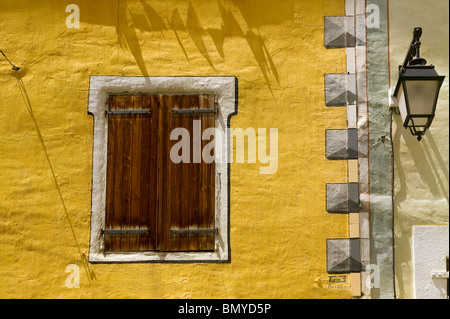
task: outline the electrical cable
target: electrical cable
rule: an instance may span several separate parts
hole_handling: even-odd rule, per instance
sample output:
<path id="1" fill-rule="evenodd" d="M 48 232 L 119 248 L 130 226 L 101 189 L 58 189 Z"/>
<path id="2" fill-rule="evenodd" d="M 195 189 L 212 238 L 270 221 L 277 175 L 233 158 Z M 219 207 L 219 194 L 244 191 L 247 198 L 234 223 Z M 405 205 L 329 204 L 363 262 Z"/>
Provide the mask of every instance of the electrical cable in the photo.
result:
<path id="1" fill-rule="evenodd" d="M 6 56 L 2 50 L 0 50 L 0 52 L 5 58 L 12 67 L 12 70 L 14 71 L 18 71 L 22 68 L 16 66 L 10 62 L 10 61 Z"/>
<path id="2" fill-rule="evenodd" d="M 391 107 L 390 112 L 390 133 L 391 155 L 391 163 L 392 179 L 391 184 L 392 192 L 391 196 L 392 202 L 392 239 L 393 261 L 393 293 L 394 299 L 397 299 L 396 293 L 395 276 L 395 231 L 394 227 L 395 225 L 394 221 L 395 211 L 394 197 L 395 187 L 395 178 L 394 155 L 393 132 L 393 115 L 394 111 L 397 114 L 394 109 L 395 108 Z"/>

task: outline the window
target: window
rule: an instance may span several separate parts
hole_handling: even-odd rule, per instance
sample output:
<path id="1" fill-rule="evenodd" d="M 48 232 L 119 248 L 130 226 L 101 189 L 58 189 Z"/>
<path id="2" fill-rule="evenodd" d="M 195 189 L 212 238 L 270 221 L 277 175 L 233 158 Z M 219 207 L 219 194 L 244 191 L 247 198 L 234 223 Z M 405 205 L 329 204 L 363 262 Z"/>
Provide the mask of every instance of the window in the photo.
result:
<path id="1" fill-rule="evenodd" d="M 89 104 L 89 111 L 94 117 L 93 177 L 92 194 L 91 232 L 89 260 L 94 262 L 229 262 L 229 171 L 226 129 L 229 125 L 229 118 L 236 113 L 236 78 L 226 77 L 100 77 L 91 77 Z M 214 135 L 204 133 L 213 128 Z M 212 160 L 208 160 L 208 155 L 212 155 Z"/>
<path id="2" fill-rule="evenodd" d="M 104 252 L 127 251 L 214 251 L 214 162 L 208 164 L 201 158 L 201 152 L 208 142 L 201 139 L 202 133 L 209 128 L 214 128 L 214 95 L 186 95 L 109 95 L 108 126 L 108 143 L 106 201 L 106 216 L 104 234 Z M 171 131 L 181 129 L 188 134 L 179 142 L 185 144 L 180 150 L 188 154 L 183 154 L 184 162 L 174 163 L 169 154 L 179 141 L 171 139 Z M 200 149 L 200 154 L 193 147 L 197 142 Z"/>

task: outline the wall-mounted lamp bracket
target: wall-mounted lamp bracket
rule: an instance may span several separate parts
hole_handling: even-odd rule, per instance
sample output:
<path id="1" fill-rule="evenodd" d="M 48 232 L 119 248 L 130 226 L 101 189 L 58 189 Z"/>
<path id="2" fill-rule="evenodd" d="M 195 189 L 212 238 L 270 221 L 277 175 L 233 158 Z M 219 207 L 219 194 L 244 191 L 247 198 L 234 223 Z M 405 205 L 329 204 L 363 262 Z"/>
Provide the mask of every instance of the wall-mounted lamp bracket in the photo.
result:
<path id="1" fill-rule="evenodd" d="M 389 91 L 389 109 L 395 111 L 397 114 L 399 111 L 398 101 L 397 99 L 394 95 L 395 91 L 395 87 L 391 87 Z"/>
<path id="2" fill-rule="evenodd" d="M 399 74 L 400 76 L 404 74 L 408 65 L 425 65 L 427 64 L 427 60 L 423 58 L 420 57 L 420 49 L 421 45 L 420 38 L 422 35 L 422 28 L 418 27 L 417 26 L 414 30 L 413 35 L 413 39 L 411 43 L 407 54 L 402 65 L 399 66 Z"/>
<path id="3" fill-rule="evenodd" d="M 412 134 L 420 141 L 425 133 L 429 128 L 434 118 L 440 89 L 445 77 L 438 75 L 433 65 L 426 65 L 427 61 L 420 57 L 420 49 L 421 45 L 420 38 L 422 35 L 422 28 L 414 28 L 413 38 L 405 58 L 403 64 L 399 66 L 399 78 L 396 86 L 394 90 L 389 92 L 389 98 L 390 108 L 401 115 L 404 127 L 409 129 Z"/>
<path id="4" fill-rule="evenodd" d="M 15 66 L 17 65 L 12 64 L 10 61 L 6 56 L 2 50 L 0 50 L 0 53 L 4 56 L 8 63 L 12 66 L 12 70 L 14 71 L 18 71 L 22 68 Z"/>

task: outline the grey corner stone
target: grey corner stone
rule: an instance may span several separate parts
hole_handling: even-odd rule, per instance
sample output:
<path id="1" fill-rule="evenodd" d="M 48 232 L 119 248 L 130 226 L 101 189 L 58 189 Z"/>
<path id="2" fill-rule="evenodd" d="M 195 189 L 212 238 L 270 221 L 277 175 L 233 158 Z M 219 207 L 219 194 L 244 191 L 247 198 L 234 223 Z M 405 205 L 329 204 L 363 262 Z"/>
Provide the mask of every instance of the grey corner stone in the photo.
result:
<path id="1" fill-rule="evenodd" d="M 346 25 L 345 17 L 339 17 L 325 17 L 324 23 L 325 31 L 325 35 L 324 43 L 325 47 L 329 49 L 340 48 L 346 48 L 346 40 L 345 23 Z"/>
<path id="2" fill-rule="evenodd" d="M 353 16 L 335 16 L 333 17 L 325 17 L 324 23 L 325 29 L 325 36 L 324 43 L 325 47 L 329 49 L 340 48 L 355 47 L 356 43 L 357 43 L 356 39 L 355 20 Z"/>
<path id="3" fill-rule="evenodd" d="M 326 206 L 327 212 L 331 213 L 340 214 L 359 212 L 359 183 L 344 183 L 340 184 L 326 184 Z"/>
<path id="4" fill-rule="evenodd" d="M 348 159 L 347 144 L 348 146 L 348 135 L 347 130 L 326 130 L 326 158 L 332 160 L 344 160 Z"/>
<path id="5" fill-rule="evenodd" d="M 327 239 L 327 272 L 331 274 L 348 273 L 361 271 L 361 264 L 360 239 Z"/>
<path id="6" fill-rule="evenodd" d="M 358 157 L 358 130 L 356 129 L 348 129 L 348 141 L 347 145 L 348 149 L 348 158 L 351 159 L 357 159 Z"/>
<path id="7" fill-rule="evenodd" d="M 343 106 L 352 105 L 356 104 L 356 78 L 354 74 L 348 74 L 345 73 L 341 74 L 325 74 L 325 100 L 326 106 Z"/>
<path id="8" fill-rule="evenodd" d="M 327 239 L 327 272 L 331 274 L 348 273 L 350 272 L 350 241 L 347 239 Z"/>
<path id="9" fill-rule="evenodd" d="M 332 213 L 338 213 L 343 214 L 348 213 L 348 184 L 326 184 L 326 206 L 327 212 Z"/>
<path id="10" fill-rule="evenodd" d="M 349 183 L 348 186 L 348 212 L 359 212 L 359 183 Z"/>
<path id="11" fill-rule="evenodd" d="M 347 106 L 347 74 L 325 74 L 325 98 L 326 106 Z"/>

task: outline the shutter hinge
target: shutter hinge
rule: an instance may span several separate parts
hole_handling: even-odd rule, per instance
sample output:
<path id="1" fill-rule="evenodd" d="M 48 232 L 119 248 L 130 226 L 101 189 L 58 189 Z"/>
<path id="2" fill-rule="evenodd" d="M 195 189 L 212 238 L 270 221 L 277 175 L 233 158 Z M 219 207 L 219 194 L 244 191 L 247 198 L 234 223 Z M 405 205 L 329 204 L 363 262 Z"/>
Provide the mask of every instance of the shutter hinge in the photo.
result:
<path id="1" fill-rule="evenodd" d="M 147 229 L 126 229 L 110 230 L 102 229 L 101 232 L 102 235 L 111 235 L 130 234 L 149 234 L 149 230 Z"/>
<path id="2" fill-rule="evenodd" d="M 105 113 L 107 115 L 121 115 L 138 114 L 152 114 L 152 111 L 150 110 L 106 110 Z"/>
<path id="3" fill-rule="evenodd" d="M 174 114 L 195 114 L 212 113 L 216 113 L 216 108 L 212 108 L 214 109 L 190 109 L 172 110 L 171 113 Z"/>
<path id="4" fill-rule="evenodd" d="M 218 229 L 214 228 L 210 228 L 212 229 L 181 229 L 183 230 L 170 229 L 169 231 L 171 235 L 191 234 L 197 234 L 214 233 L 218 233 Z"/>

